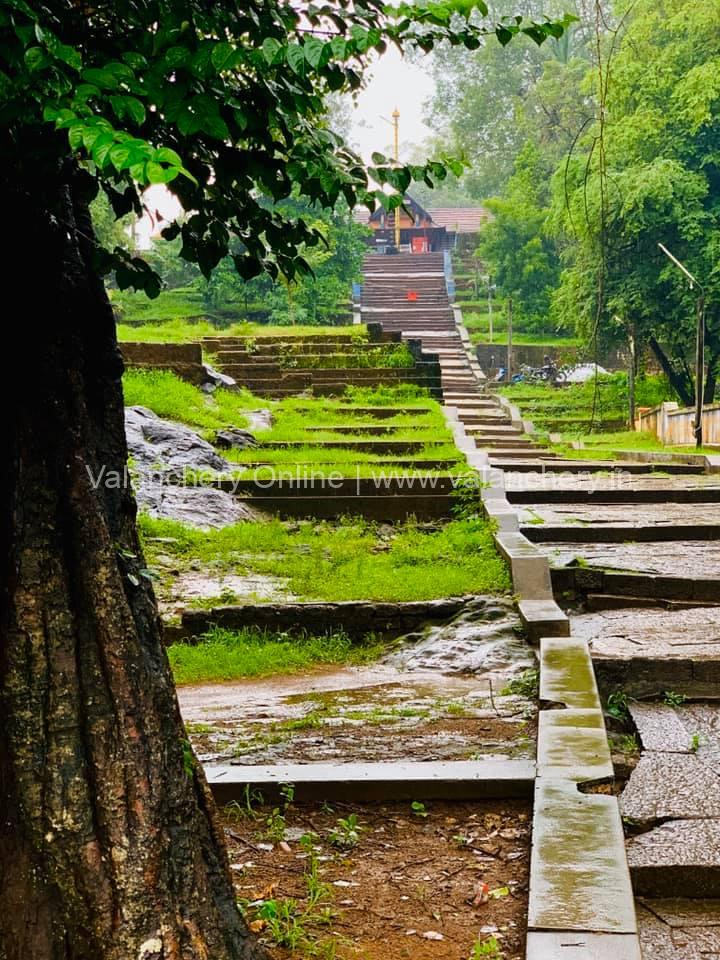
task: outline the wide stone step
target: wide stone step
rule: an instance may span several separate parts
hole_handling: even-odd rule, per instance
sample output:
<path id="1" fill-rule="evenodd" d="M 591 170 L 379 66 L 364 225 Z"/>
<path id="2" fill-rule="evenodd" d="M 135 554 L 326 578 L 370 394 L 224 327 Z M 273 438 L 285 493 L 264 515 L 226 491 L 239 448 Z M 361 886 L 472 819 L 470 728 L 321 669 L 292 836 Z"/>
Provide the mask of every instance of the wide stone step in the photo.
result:
<path id="1" fill-rule="evenodd" d="M 699 598 L 691 607 L 678 600 L 670 603 L 667 609 L 657 603 L 664 593 L 672 595 L 680 584 L 636 575 L 609 574 L 586 569 L 581 576 L 598 586 L 610 577 L 614 597 L 619 598 L 621 589 L 627 590 L 627 597 L 642 595 L 644 602 L 654 601 L 658 606 L 620 609 L 614 607 L 572 617 L 573 632 L 588 641 L 599 684 L 606 693 L 622 688 L 632 697 L 663 696 L 668 689 L 689 697 L 719 697 L 720 692 L 720 611 L 717 606 L 702 605 Z M 714 588 L 717 601 L 720 597 L 716 581 L 704 581 L 709 589 Z M 686 748 L 691 742 L 693 730 L 687 736 Z M 700 722 L 697 718 L 690 724 L 697 726 Z"/>
<path id="2" fill-rule="evenodd" d="M 627 844 L 627 854 L 634 890 L 640 896 L 667 898 L 682 896 L 692 898 L 720 897 L 720 818 L 702 818 L 701 811 L 708 806 L 708 799 L 700 793 L 693 793 L 708 787 L 707 781 L 688 777 L 680 763 L 675 771 L 670 764 L 654 773 L 668 777 L 693 792 L 686 797 L 688 801 L 697 800 L 697 816 L 690 820 L 672 820 L 629 840 Z M 695 956 L 718 956 L 715 950 Z M 694 955 L 683 952 L 682 958 Z"/>

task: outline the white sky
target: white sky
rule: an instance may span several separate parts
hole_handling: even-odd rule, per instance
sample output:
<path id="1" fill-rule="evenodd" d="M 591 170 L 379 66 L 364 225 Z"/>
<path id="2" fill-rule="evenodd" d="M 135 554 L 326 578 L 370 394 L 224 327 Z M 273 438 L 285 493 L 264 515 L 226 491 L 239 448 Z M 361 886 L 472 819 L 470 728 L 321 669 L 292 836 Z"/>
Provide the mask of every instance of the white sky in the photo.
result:
<path id="1" fill-rule="evenodd" d="M 392 126 L 380 117 L 391 119 L 391 115 L 396 106 L 400 113 L 400 159 L 407 161 L 411 145 L 422 143 L 432 132 L 422 121 L 423 103 L 433 94 L 434 84 L 423 60 L 416 64 L 411 63 L 400 55 L 396 48 L 391 47 L 378 61 L 370 72 L 370 80 L 365 90 L 361 92 L 352 115 L 353 121 L 350 138 L 351 143 L 368 162 L 373 151 L 391 153 L 393 138 Z"/>
<path id="2" fill-rule="evenodd" d="M 423 103 L 431 97 L 435 86 L 423 60 L 411 64 L 393 46 L 381 57 L 370 71 L 368 84 L 360 94 L 352 114 L 350 142 L 366 162 L 370 162 L 372 151 L 378 151 L 392 156 L 393 133 L 390 121 L 395 107 L 400 111 L 400 159 L 408 162 L 413 145 L 420 145 L 432 132 L 422 121 Z M 169 222 L 180 213 L 180 205 L 164 186 L 156 185 L 145 191 L 144 198 L 150 210 L 157 210 Z M 136 226 L 136 236 L 141 247 L 147 247 L 158 226 L 146 215 Z"/>

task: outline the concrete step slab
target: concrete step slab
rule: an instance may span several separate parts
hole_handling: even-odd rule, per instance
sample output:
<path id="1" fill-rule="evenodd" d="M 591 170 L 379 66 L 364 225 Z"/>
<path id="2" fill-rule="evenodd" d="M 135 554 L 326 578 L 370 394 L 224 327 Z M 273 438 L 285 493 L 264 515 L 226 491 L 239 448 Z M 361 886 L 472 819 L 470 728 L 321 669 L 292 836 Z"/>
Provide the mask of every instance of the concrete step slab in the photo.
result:
<path id="1" fill-rule="evenodd" d="M 562 710 L 545 710 L 540 712 L 537 749 L 537 776 L 572 781 L 578 783 L 590 783 L 604 780 L 611 781 L 614 773 L 601 710 Z"/>
<path id="2" fill-rule="evenodd" d="M 651 960 L 709 960 L 720 955 L 720 930 L 718 916 L 720 900 L 694 899 L 641 899 L 637 903 L 639 934 L 643 955 Z"/>
<path id="3" fill-rule="evenodd" d="M 588 641 L 599 684 L 606 690 L 624 689 L 636 697 L 662 696 L 666 689 L 691 696 L 720 697 L 720 617 L 717 607 L 699 606 L 683 610 L 647 609 L 604 610 L 572 617 L 572 632 Z M 703 721 L 695 715 L 688 723 L 696 727 Z"/>
<path id="4" fill-rule="evenodd" d="M 626 859 L 623 832 L 616 799 L 608 796 L 579 793 L 575 782 L 539 777 L 536 784 L 533 829 L 528 926 L 529 931 L 557 932 L 564 934 L 570 931 L 634 935 L 637 931 L 630 878 Z"/>
<path id="5" fill-rule="evenodd" d="M 523 797 L 532 796 L 535 776 L 535 764 L 528 760 L 487 757 L 477 761 L 395 762 L 379 763 L 327 763 L 287 764 L 275 766 L 209 765 L 205 769 L 209 784 L 217 801 L 221 804 L 243 799 L 247 787 L 260 790 L 265 797 L 278 795 L 282 784 L 294 784 L 296 799 L 359 802 L 378 800 L 472 800 Z"/>
<path id="6" fill-rule="evenodd" d="M 540 700 L 550 703 L 564 704 L 565 707 L 586 710 L 601 710 L 601 705 L 589 650 L 585 640 L 576 636 L 570 636 L 566 638 L 545 637 L 540 642 Z"/>
<path id="7" fill-rule="evenodd" d="M 526 960 L 641 960 L 641 955 L 638 937 L 633 934 L 615 934 L 580 932 L 528 932 L 527 942 Z"/>

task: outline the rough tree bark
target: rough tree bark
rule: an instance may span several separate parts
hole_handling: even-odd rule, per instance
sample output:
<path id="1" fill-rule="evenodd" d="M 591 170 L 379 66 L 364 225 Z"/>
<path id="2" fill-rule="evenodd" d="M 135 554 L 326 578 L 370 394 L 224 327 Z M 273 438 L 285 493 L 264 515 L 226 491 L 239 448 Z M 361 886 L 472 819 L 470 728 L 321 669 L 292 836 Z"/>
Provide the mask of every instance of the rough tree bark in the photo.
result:
<path id="1" fill-rule="evenodd" d="M 236 907 L 222 838 L 207 785 L 186 741 L 150 582 L 142 574 L 144 564 L 136 532 L 134 499 L 124 480 L 126 453 L 122 413 L 121 366 L 109 301 L 92 267 L 93 245 L 83 174 L 69 167 L 56 176 L 6 169 L 0 181 L 0 204 L 12 246 L 4 258 L 6 303 L 15 292 L 20 304 L 3 332 L 7 349 L 0 394 L 0 808 L 0 957 L 8 960 L 255 960 L 266 955 L 246 930 Z M 25 374 L 13 383 L 13 364 Z"/>

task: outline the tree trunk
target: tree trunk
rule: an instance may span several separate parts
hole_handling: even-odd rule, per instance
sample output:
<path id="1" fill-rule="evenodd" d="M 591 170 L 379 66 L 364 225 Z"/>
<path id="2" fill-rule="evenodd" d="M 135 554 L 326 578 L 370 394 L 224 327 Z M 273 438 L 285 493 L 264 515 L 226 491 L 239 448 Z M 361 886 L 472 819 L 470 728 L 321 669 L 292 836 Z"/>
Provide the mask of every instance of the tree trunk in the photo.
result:
<path id="1" fill-rule="evenodd" d="M 127 481 L 120 361 L 110 305 L 92 265 L 93 245 L 85 175 L 68 168 L 53 183 L 34 174 L 22 180 L 17 169 L 4 172 L 0 194 L 12 247 L 3 259 L 8 272 L 4 289 L 28 303 L 6 327 L 9 345 L 0 394 L 0 537 L 4 548 L 0 557 L 0 863 L 0 958 L 13 960 L 248 960 L 264 956 L 239 916 L 210 790 L 186 740 L 151 585 L 143 574 L 144 564 L 135 526 L 135 504 Z M 12 385 L 12 365 L 21 369 L 23 382 Z"/>
<path id="2" fill-rule="evenodd" d="M 652 335 L 649 339 L 649 344 L 676 394 L 683 406 L 693 406 L 695 401 L 693 379 L 689 373 L 678 373 L 656 339 Z"/>

